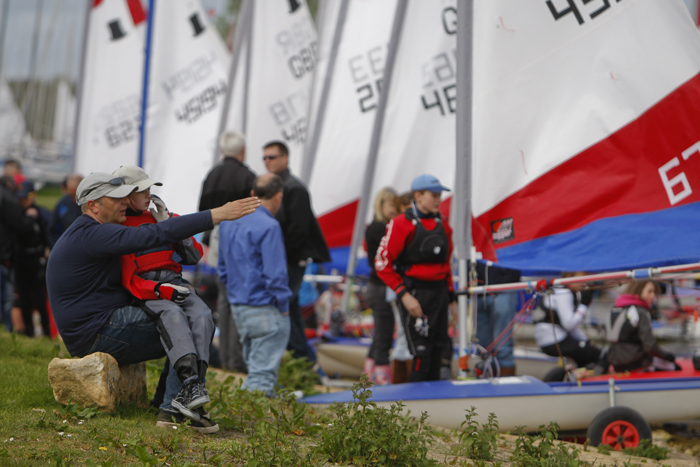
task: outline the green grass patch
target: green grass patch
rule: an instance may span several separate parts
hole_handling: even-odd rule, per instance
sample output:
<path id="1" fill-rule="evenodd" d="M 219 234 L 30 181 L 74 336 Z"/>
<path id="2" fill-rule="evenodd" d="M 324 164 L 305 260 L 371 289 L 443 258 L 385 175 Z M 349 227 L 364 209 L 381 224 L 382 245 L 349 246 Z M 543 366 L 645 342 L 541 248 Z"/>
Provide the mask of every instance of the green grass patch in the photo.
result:
<path id="1" fill-rule="evenodd" d="M 63 194 L 59 186 L 50 184 L 43 187 L 37 192 L 36 203 L 37 205 L 45 207 L 49 209 L 49 210 L 53 210 L 55 205 L 62 196 Z"/>

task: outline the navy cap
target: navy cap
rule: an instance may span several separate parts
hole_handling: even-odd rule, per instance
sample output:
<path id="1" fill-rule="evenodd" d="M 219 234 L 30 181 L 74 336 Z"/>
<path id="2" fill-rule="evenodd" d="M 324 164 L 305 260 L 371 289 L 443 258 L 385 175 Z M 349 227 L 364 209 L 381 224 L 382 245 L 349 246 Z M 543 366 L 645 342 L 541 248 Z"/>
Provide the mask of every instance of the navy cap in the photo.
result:
<path id="1" fill-rule="evenodd" d="M 33 182 L 28 180 L 24 180 L 20 185 L 16 194 L 16 197 L 20 199 L 26 199 L 29 195 L 31 193 L 35 191 L 35 186 Z"/>
<path id="2" fill-rule="evenodd" d="M 428 174 L 422 174 L 414 179 L 411 184 L 411 191 L 420 191 L 427 190 L 434 193 L 440 193 L 443 191 L 450 191 L 450 189 L 442 185 L 439 180 L 435 176 Z"/>

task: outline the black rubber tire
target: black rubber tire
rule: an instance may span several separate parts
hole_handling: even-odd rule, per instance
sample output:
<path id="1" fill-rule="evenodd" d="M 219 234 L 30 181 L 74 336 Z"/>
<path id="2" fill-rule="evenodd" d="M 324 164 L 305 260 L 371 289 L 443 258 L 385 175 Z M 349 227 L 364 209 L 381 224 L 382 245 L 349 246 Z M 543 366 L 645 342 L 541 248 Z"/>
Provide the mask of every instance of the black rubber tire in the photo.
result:
<path id="1" fill-rule="evenodd" d="M 547 372 L 543 379 L 544 382 L 564 382 L 567 374 L 565 367 L 558 366 L 554 368 Z"/>
<path id="2" fill-rule="evenodd" d="M 597 414 L 590 424 L 586 434 L 589 439 L 592 446 L 600 446 L 604 430 L 614 422 L 623 421 L 633 425 L 639 435 L 639 440 L 647 439 L 651 440 L 652 434 L 650 426 L 640 413 L 631 408 L 623 406 L 619 406 L 606 409 Z"/>

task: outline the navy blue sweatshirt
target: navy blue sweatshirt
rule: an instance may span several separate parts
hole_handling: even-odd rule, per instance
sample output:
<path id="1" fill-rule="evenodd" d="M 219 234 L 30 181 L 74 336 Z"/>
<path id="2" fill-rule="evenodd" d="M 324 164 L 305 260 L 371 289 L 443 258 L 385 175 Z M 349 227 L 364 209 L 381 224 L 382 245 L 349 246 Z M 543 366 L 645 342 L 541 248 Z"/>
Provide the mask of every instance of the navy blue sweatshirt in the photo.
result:
<path id="1" fill-rule="evenodd" d="M 199 232 L 212 229 L 213 225 L 210 210 L 198 213 L 173 218 L 157 224 L 148 224 L 137 227 L 128 227 L 116 224 L 101 224 L 85 214 L 78 218 L 60 237 L 50 255 L 47 267 L 47 284 L 51 308 L 58 329 L 70 354 L 82 356 L 89 351 L 100 328 L 108 321 L 115 310 L 130 304 L 132 299 L 121 283 L 121 256 L 181 241 Z"/>

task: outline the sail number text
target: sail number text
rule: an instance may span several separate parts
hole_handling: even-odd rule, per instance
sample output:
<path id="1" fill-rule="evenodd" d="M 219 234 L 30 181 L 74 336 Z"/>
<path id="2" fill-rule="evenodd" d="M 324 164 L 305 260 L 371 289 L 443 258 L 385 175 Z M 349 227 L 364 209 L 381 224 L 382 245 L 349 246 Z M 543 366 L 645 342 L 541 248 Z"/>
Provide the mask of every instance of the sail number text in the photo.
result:
<path id="1" fill-rule="evenodd" d="M 557 21 L 565 17 L 571 13 L 577 21 L 579 25 L 583 25 L 585 20 L 580 10 L 584 10 L 592 20 L 611 8 L 611 2 L 618 3 L 622 0 L 546 0 L 546 4 L 555 20 Z M 582 3 L 582 8 L 577 7 L 577 3 Z"/>
<path id="2" fill-rule="evenodd" d="M 692 191 L 685 172 L 681 172 L 670 178 L 668 174 L 672 169 L 681 165 L 681 162 L 678 157 L 674 157 L 660 168 L 658 170 L 660 176 L 671 205 L 674 205 L 691 195 Z M 683 161 L 687 161 L 689 157 L 696 153 L 700 153 L 700 140 L 688 148 L 681 153 Z M 676 192 L 676 187 L 682 187 L 681 191 Z"/>

